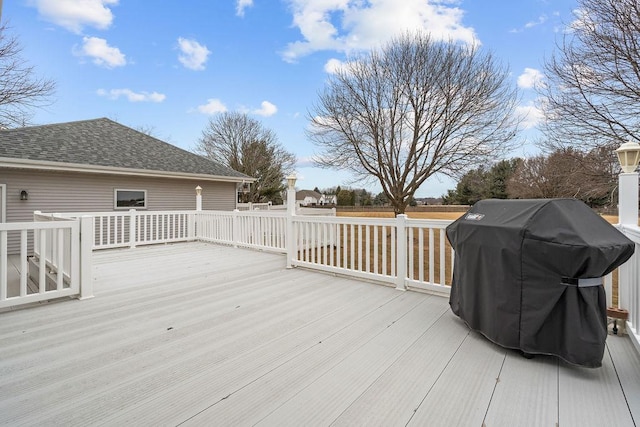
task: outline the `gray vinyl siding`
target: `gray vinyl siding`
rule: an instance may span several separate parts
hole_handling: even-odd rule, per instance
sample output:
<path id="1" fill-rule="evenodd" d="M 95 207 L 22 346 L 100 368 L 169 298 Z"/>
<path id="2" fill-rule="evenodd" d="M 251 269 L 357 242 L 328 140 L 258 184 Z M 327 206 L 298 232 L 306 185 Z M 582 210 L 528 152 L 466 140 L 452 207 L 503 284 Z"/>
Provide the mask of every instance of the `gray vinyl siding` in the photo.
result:
<path id="1" fill-rule="evenodd" d="M 80 173 L 8 169 L 0 169 L 0 184 L 6 184 L 7 222 L 33 221 L 33 211 L 62 213 L 67 212 L 94 212 L 121 211 L 114 208 L 114 189 L 123 189 L 146 190 L 148 211 L 172 210 L 194 210 L 196 206 L 195 187 L 199 185 L 202 189 L 203 210 L 222 210 L 229 211 L 236 208 L 236 183 L 230 183 L 202 180 L 159 178 Z M 18 236 L 9 234 L 9 253 L 17 252 Z M 26 190 L 29 196 L 27 201 L 20 200 L 21 190 Z"/>

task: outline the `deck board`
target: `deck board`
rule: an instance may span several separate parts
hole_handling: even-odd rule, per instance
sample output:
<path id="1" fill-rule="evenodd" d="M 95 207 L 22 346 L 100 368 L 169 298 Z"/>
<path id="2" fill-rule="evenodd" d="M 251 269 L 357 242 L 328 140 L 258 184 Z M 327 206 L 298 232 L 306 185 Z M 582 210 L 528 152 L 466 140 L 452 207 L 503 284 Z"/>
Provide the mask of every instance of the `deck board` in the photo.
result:
<path id="1" fill-rule="evenodd" d="M 552 426 L 556 425 L 558 418 L 558 359 L 550 356 L 538 355 L 531 359 L 524 358 L 517 351 L 508 351 L 503 368 L 489 407 L 485 421 L 485 425 L 495 427 L 502 426 L 506 427 L 519 426 L 523 427 Z"/>
<path id="2" fill-rule="evenodd" d="M 478 333 L 472 332 L 466 337 L 423 400 L 408 424 L 410 426 L 421 426 L 428 425 L 433 419 L 438 420 L 438 425 L 468 425 L 481 426 L 488 408 L 495 385 L 506 356 L 507 351 L 489 342 Z"/>
<path id="3" fill-rule="evenodd" d="M 360 425 L 403 426 L 408 422 L 444 369 L 469 333 L 468 329 L 460 322 L 452 321 L 453 314 L 447 311 L 430 325 L 425 325 L 425 331 L 382 375 L 337 418 L 333 425 L 338 426 Z"/>
<path id="4" fill-rule="evenodd" d="M 568 365 L 563 362 L 559 362 L 564 369 L 560 369 L 559 382 L 559 421 L 561 426 L 608 425 L 619 427 L 635 426 L 627 405 L 609 353 L 605 351 L 601 368 L 595 369 L 582 368 Z M 618 337 L 610 337 L 611 340 Z"/>
<path id="5" fill-rule="evenodd" d="M 609 336 L 608 341 L 608 351 L 614 364 L 618 377 L 623 387 L 625 398 L 632 416 L 636 424 L 640 424 L 640 356 L 629 339 L 623 336 Z"/>
<path id="6" fill-rule="evenodd" d="M 96 252 L 93 264 L 95 299 L 71 300 L 0 313 L 0 424 L 21 425 L 324 425 L 488 425 L 582 425 L 633 425 L 640 415 L 640 358 L 627 337 L 610 336 L 602 369 L 575 368 L 552 357 L 522 358 L 517 352 L 496 346 L 469 328 L 449 311 L 447 299 L 416 292 L 399 292 L 393 288 L 301 269 L 285 269 L 284 256 L 200 243 L 192 243 Z"/>

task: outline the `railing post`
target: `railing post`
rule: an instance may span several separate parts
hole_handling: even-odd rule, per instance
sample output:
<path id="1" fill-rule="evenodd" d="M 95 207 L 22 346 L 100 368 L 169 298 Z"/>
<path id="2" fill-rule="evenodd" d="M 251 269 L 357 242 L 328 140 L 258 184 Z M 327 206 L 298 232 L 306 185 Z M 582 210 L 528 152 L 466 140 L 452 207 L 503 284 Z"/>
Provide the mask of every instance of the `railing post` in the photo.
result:
<path id="1" fill-rule="evenodd" d="M 80 252 L 79 256 L 80 262 L 80 300 L 87 299 L 93 297 L 92 266 L 92 252 L 94 239 L 93 216 L 82 216 L 79 218 L 80 222 Z"/>
<path id="2" fill-rule="evenodd" d="M 234 209 L 232 213 L 232 227 L 233 243 L 233 247 L 236 248 L 238 247 L 238 243 L 240 240 L 239 219 L 238 214 L 239 216 L 239 211 L 238 209 Z"/>
<path id="3" fill-rule="evenodd" d="M 619 223 L 622 229 L 625 225 L 630 226 L 637 227 L 638 223 L 638 210 L 639 188 L 638 180 L 639 178 L 637 171 L 630 173 L 619 173 L 619 207 Z M 634 279 L 631 274 L 632 264 L 628 262 L 619 267 L 618 307 L 627 310 L 631 309 L 631 288 L 634 284 Z"/>
<path id="4" fill-rule="evenodd" d="M 407 275 L 407 233 L 406 224 L 407 215 L 401 214 L 396 217 L 396 228 L 397 232 L 396 249 L 396 271 L 397 275 L 396 282 L 396 289 L 399 290 L 405 291 L 406 289 L 405 283 Z"/>
<path id="5" fill-rule="evenodd" d="M 201 220 L 200 211 L 193 212 L 188 212 L 188 240 L 199 240 L 200 225 L 199 223 Z"/>
<path id="6" fill-rule="evenodd" d="M 639 175 L 636 171 L 632 173 L 623 173 L 619 174 L 619 223 L 623 225 L 629 225 L 638 226 L 638 214 L 639 182 L 638 184 Z"/>
<path id="7" fill-rule="evenodd" d="M 136 210 L 134 209 L 130 209 L 129 212 L 129 244 L 130 248 L 135 248 L 136 244 Z"/>
<path id="8" fill-rule="evenodd" d="M 286 268 L 289 269 L 293 268 L 293 260 L 296 256 L 297 251 L 296 248 L 296 242 L 294 230 L 294 218 L 296 215 L 296 203 L 295 178 L 292 185 L 289 185 L 287 192 L 287 206 L 286 229 L 286 253 L 287 255 Z"/>

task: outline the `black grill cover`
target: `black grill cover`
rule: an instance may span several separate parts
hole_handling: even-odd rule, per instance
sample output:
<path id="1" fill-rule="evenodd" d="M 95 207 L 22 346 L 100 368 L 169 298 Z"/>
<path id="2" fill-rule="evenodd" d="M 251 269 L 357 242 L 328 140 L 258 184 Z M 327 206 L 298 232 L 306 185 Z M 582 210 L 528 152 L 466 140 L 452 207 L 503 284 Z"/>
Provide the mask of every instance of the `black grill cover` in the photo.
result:
<path id="1" fill-rule="evenodd" d="M 591 367 L 601 367 L 607 333 L 605 292 L 602 284 L 593 286 L 593 281 L 578 279 L 601 278 L 629 259 L 634 251 L 634 243 L 580 201 L 572 199 L 505 200 L 488 199 L 478 202 L 463 216 L 446 228 L 447 237 L 456 253 L 450 299 L 451 310 L 472 328 L 480 332 L 492 341 L 505 347 L 519 349 L 527 353 L 556 355 L 571 363 Z"/>

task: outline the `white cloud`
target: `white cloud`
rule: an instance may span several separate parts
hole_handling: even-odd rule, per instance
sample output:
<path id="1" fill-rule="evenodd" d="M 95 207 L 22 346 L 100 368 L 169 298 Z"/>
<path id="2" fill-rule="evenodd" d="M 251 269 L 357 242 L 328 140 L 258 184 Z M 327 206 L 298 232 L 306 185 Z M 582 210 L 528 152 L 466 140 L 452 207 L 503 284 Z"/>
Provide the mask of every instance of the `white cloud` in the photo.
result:
<path id="1" fill-rule="evenodd" d="M 116 100 L 121 97 L 125 97 L 131 102 L 153 102 L 158 103 L 162 102 L 166 99 L 166 95 L 156 92 L 135 92 L 126 88 L 121 89 L 112 89 L 108 91 L 100 88 L 97 92 L 98 96 L 103 96 L 113 100 Z"/>
<path id="2" fill-rule="evenodd" d="M 338 70 L 344 66 L 344 62 L 334 58 L 332 58 L 327 61 L 324 66 L 324 71 L 329 74 L 335 74 Z"/>
<path id="3" fill-rule="evenodd" d="M 542 120 L 544 116 L 542 110 L 535 106 L 533 102 L 516 107 L 515 114 L 522 120 L 521 124 L 524 129 L 528 129 L 535 128 Z"/>
<path id="4" fill-rule="evenodd" d="M 126 65 L 127 61 L 125 56 L 118 48 L 109 46 L 105 39 L 94 37 L 83 37 L 83 43 L 80 48 L 74 47 L 74 54 L 78 56 L 86 56 L 92 58 L 94 64 L 108 68 L 112 68 Z"/>
<path id="5" fill-rule="evenodd" d="M 284 60 L 292 62 L 305 55 L 322 50 L 333 50 L 341 52 L 347 52 L 370 49 L 377 46 L 402 32 L 416 30 L 428 31 L 433 37 L 440 39 L 450 39 L 469 43 L 478 42 L 473 28 L 462 25 L 463 10 L 449 5 L 453 2 L 428 0 L 404 0 L 400 3 L 396 0 L 357 1 L 343 0 L 288 0 L 293 14 L 293 25 L 299 29 L 303 39 L 289 44 L 282 54 Z"/>
<path id="6" fill-rule="evenodd" d="M 244 16 L 244 12 L 246 8 L 254 6 L 253 5 L 253 0 L 237 0 L 236 3 L 236 15 L 242 17 Z"/>
<path id="7" fill-rule="evenodd" d="M 543 80 L 544 76 L 539 70 L 531 68 L 525 68 L 523 73 L 518 77 L 517 82 L 518 87 L 525 89 L 530 89 L 540 85 Z"/>
<path id="8" fill-rule="evenodd" d="M 524 27 L 526 29 L 532 28 L 536 26 L 544 24 L 547 20 L 548 19 L 546 15 L 540 15 L 537 20 L 527 22 Z"/>
<path id="9" fill-rule="evenodd" d="M 35 0 L 34 3 L 41 18 L 79 34 L 84 26 L 88 26 L 100 29 L 105 29 L 109 27 L 113 20 L 113 15 L 109 6 L 114 6 L 118 4 L 118 0 Z"/>
<path id="10" fill-rule="evenodd" d="M 278 111 L 277 107 L 273 104 L 267 101 L 263 101 L 261 104 L 261 108 L 252 111 L 253 114 L 262 115 L 260 116 L 268 117 L 274 115 Z"/>
<path id="11" fill-rule="evenodd" d="M 208 99 L 207 104 L 201 105 L 197 107 L 197 111 L 204 114 L 209 114 L 211 115 L 227 111 L 227 107 L 218 99 Z"/>
<path id="12" fill-rule="evenodd" d="M 536 20 L 527 22 L 523 27 L 510 30 L 511 33 L 520 33 L 524 31 L 546 23 L 548 19 L 548 16 L 543 14 L 544 15 L 539 16 Z M 553 16 L 557 16 L 558 12 L 554 12 Z"/>
<path id="13" fill-rule="evenodd" d="M 181 37 L 177 39 L 181 53 L 179 56 L 179 61 L 187 68 L 193 70 L 204 70 L 204 65 L 208 58 L 211 52 L 207 48 L 206 46 L 202 45 L 195 40 L 185 39 Z"/>

